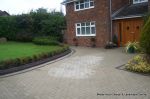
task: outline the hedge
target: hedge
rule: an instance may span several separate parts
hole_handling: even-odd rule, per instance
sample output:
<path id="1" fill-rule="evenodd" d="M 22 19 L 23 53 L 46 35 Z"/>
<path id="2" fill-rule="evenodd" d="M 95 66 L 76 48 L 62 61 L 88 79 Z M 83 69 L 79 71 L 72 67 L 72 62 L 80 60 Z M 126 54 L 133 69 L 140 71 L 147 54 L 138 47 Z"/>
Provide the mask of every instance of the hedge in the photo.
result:
<path id="1" fill-rule="evenodd" d="M 33 43 L 39 45 L 59 45 L 58 39 L 55 37 L 37 37 L 33 39 Z"/>
<path id="2" fill-rule="evenodd" d="M 19 15 L 7 16 L 1 16 L 0 19 L 0 37 L 5 37 L 9 40 L 22 41 L 27 42 L 32 41 L 34 37 L 41 36 L 54 36 L 59 38 L 59 41 L 62 41 L 62 35 L 61 31 L 65 26 L 66 28 L 65 17 L 61 12 L 54 12 L 56 11 L 51 12 L 47 12 L 47 10 L 43 10 L 39 9 L 35 11 L 31 11 L 30 13 L 26 14 Z"/>

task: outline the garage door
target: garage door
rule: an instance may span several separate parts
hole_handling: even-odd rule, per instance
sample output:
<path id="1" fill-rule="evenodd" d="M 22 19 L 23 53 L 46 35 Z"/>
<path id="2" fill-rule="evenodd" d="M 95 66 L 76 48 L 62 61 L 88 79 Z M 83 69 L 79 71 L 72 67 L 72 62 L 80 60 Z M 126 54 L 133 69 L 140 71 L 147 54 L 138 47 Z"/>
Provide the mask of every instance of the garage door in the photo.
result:
<path id="1" fill-rule="evenodd" d="M 127 20 L 122 20 L 120 24 L 122 26 L 118 26 L 120 27 L 120 33 L 119 31 L 120 34 L 118 35 L 122 36 L 120 38 L 120 42 L 123 46 L 130 41 L 132 42 L 137 41 L 139 41 L 140 37 L 141 27 L 142 29 L 143 21 L 140 19 L 129 19 Z"/>

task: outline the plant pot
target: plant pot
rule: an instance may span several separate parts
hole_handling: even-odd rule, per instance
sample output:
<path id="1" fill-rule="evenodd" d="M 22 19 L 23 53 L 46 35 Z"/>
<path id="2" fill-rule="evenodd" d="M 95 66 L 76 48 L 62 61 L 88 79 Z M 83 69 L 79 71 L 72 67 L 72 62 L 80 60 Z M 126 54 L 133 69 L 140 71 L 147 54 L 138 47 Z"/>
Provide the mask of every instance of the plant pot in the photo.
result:
<path id="1" fill-rule="evenodd" d="M 132 47 L 131 46 L 128 50 L 128 53 L 135 53 L 135 49 Z"/>

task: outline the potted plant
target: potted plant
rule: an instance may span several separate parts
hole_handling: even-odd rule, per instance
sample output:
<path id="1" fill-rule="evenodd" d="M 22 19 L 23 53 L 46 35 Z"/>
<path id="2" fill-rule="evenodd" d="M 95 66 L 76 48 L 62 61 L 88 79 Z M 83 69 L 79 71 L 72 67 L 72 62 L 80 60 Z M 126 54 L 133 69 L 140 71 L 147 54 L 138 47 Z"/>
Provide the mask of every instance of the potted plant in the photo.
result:
<path id="1" fill-rule="evenodd" d="M 134 53 L 138 51 L 139 49 L 139 43 L 137 42 L 128 42 L 126 45 L 126 52 L 130 53 Z"/>
<path id="2" fill-rule="evenodd" d="M 113 49 L 115 45 L 113 42 L 107 42 L 106 46 L 105 44 L 105 49 Z"/>
<path id="3" fill-rule="evenodd" d="M 93 38 L 92 36 L 91 40 L 92 44 L 92 47 L 96 47 L 96 38 Z"/>
<path id="4" fill-rule="evenodd" d="M 118 38 L 116 34 L 114 34 L 113 37 L 113 42 L 115 46 L 113 47 L 118 47 Z"/>

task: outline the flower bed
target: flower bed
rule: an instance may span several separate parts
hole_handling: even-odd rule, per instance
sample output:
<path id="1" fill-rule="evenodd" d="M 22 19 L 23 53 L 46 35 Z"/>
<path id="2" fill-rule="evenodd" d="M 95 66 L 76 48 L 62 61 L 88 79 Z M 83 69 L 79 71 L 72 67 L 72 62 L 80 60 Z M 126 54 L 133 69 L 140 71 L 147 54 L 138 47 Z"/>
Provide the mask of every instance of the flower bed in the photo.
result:
<path id="1" fill-rule="evenodd" d="M 134 72 L 145 73 L 150 73 L 150 65 L 146 60 L 145 56 L 143 55 L 138 55 L 136 56 L 126 64 L 126 69 Z"/>

